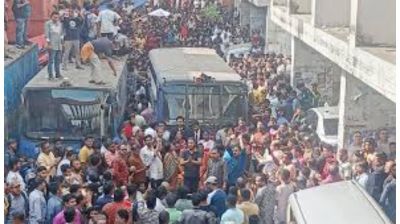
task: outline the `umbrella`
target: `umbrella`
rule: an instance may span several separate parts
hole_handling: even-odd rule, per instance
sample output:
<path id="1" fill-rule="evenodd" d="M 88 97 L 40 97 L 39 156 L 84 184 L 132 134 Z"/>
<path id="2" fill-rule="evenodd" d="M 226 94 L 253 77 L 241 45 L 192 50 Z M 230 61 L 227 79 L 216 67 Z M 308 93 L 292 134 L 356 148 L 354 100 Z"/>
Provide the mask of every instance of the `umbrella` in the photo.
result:
<path id="1" fill-rule="evenodd" d="M 167 17 L 171 14 L 169 12 L 162 9 L 159 9 L 155 10 L 151 12 L 148 14 L 149 16 L 162 17 Z"/>

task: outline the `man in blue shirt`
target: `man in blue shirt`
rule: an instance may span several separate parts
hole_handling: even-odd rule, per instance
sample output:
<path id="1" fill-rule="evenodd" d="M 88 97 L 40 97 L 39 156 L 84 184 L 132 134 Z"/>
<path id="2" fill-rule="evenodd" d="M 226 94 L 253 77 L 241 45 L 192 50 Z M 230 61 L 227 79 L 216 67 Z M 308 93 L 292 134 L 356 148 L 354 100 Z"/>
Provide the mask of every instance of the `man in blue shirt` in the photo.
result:
<path id="1" fill-rule="evenodd" d="M 218 187 L 218 181 L 216 177 L 214 176 L 209 176 L 205 182 L 206 187 L 211 191 L 209 192 L 207 200 L 208 204 L 211 208 L 215 209 L 216 215 L 219 219 L 222 215 L 226 210 L 226 194 L 223 190 Z"/>
<path id="2" fill-rule="evenodd" d="M 104 205 L 108 203 L 113 202 L 113 192 L 114 188 L 112 182 L 108 182 L 104 184 L 103 189 L 103 194 L 96 200 L 95 205 L 99 207 L 99 208 L 103 208 Z"/>
<path id="3" fill-rule="evenodd" d="M 225 173 L 224 171 L 225 179 L 225 189 L 227 193 L 228 191 L 231 186 L 235 186 L 237 178 L 238 178 L 244 175 L 245 171 L 246 158 L 246 154 L 244 150 L 241 150 L 239 145 L 235 145 L 231 148 L 228 148 L 225 152 L 224 158 L 225 162 Z"/>
<path id="4" fill-rule="evenodd" d="M 51 224 L 55 216 L 61 211 L 63 207 L 61 198 L 62 194 L 59 184 L 56 182 L 54 182 L 49 184 L 49 189 L 50 195 L 49 199 L 47 203 L 46 222 L 47 223 Z"/>

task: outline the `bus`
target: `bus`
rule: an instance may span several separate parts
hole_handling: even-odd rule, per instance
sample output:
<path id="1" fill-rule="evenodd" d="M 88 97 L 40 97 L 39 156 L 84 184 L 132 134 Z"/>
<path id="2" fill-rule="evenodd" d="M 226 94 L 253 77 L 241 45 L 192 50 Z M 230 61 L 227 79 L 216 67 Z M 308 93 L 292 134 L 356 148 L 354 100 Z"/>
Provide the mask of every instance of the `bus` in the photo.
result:
<path id="1" fill-rule="evenodd" d="M 114 76 L 111 70 L 106 63 L 102 63 L 100 71 L 104 71 L 99 75 L 106 85 L 97 85 L 89 83 L 90 77 L 90 72 L 89 68 L 82 70 L 70 70 L 63 73 L 66 78 L 62 80 L 49 80 L 46 68 L 42 69 L 34 78 L 27 83 L 22 92 L 22 102 L 21 117 L 19 131 L 20 135 L 19 140 L 21 153 L 29 157 L 34 157 L 40 152 L 36 144 L 46 139 L 62 141 L 66 146 L 71 145 L 75 150 L 79 150 L 82 139 L 85 135 L 90 135 L 96 138 L 101 138 L 105 136 L 117 136 L 124 116 L 125 108 L 127 101 L 127 85 L 126 85 L 128 73 L 125 63 L 122 61 L 113 61 L 117 71 L 117 76 Z"/>
<path id="2" fill-rule="evenodd" d="M 164 121 L 171 126 L 176 125 L 176 117 L 181 116 L 185 118 L 186 125 L 192 121 L 197 119 L 201 126 L 208 126 L 215 127 L 227 122 L 236 122 L 239 117 L 248 118 L 248 94 L 246 82 L 216 54 L 215 50 L 206 48 L 161 48 L 154 49 L 149 52 L 150 65 L 148 71 L 148 76 L 151 82 L 150 99 L 152 105 L 154 105 L 156 121 Z"/>

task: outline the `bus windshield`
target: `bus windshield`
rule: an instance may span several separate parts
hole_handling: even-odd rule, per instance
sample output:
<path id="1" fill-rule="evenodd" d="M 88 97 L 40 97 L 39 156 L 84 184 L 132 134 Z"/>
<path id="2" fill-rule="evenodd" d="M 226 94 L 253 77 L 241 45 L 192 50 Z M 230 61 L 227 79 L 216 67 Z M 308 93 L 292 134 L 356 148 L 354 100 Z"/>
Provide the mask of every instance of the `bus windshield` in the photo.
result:
<path id="1" fill-rule="evenodd" d="M 27 111 L 30 117 L 25 119 L 26 133 L 27 137 L 34 138 L 50 137 L 51 138 L 63 138 L 67 140 L 77 140 L 86 135 L 91 134 L 96 136 L 100 134 L 101 117 L 100 110 L 101 105 L 109 95 L 102 91 L 67 89 L 49 89 L 47 90 L 38 90 L 26 92 Z"/>
<path id="2" fill-rule="evenodd" d="M 233 120 L 240 116 L 243 116 L 245 112 L 243 105 L 244 96 L 241 90 L 244 87 L 231 85 L 189 85 L 177 85 L 175 86 L 168 86 L 164 88 L 165 105 L 168 113 L 165 118 L 171 121 L 180 115 L 185 116 L 187 111 L 189 119 L 201 121 L 222 119 Z"/>

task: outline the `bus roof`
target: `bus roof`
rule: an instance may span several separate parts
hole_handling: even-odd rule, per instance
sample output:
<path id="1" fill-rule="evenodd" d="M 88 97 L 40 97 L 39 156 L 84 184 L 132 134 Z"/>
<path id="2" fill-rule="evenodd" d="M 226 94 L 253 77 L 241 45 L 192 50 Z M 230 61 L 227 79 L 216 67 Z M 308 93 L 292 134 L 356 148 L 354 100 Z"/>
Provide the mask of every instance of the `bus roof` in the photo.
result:
<path id="1" fill-rule="evenodd" d="M 297 220 L 299 224 L 305 223 L 310 224 L 317 224 L 321 223 L 328 224 L 363 224 L 367 223 L 382 224 L 387 224 L 391 223 L 389 220 L 373 199 L 354 181 L 343 181 L 302 190 L 295 193 L 290 196 L 289 201 L 294 213 L 296 213 L 303 217 L 303 220 Z"/>
<path id="2" fill-rule="evenodd" d="M 241 77 L 231 68 L 227 64 L 223 59 L 216 54 L 215 50 L 207 48 L 163 48 L 159 49 L 155 49 L 150 51 L 149 55 L 154 71 L 156 74 L 157 78 L 160 82 L 165 79 L 166 82 L 171 81 L 188 81 L 192 82 L 194 77 L 198 77 L 202 73 L 212 77 L 218 82 L 228 81 L 229 82 L 241 82 Z"/>
<path id="3" fill-rule="evenodd" d="M 107 62 L 102 60 L 102 62 L 99 69 L 100 73 L 99 75 L 106 84 L 104 85 L 96 85 L 88 82 L 91 80 L 90 74 L 91 70 L 89 66 L 83 66 L 85 70 L 79 70 L 74 68 L 71 64 L 69 70 L 66 71 L 62 70 L 61 75 L 68 79 L 63 80 L 60 79 L 50 80 L 48 78 L 47 66 L 42 69 L 39 73 L 30 80 L 24 88 L 24 92 L 28 90 L 53 89 L 66 89 L 64 88 L 72 89 L 107 90 L 117 88 L 119 78 L 123 72 L 126 59 L 122 58 L 118 60 L 113 60 L 113 62 L 117 72 L 117 76 L 115 77 L 112 71 Z M 61 87 L 60 85 L 64 80 L 68 80 L 71 84 L 71 86 L 65 87 Z"/>

